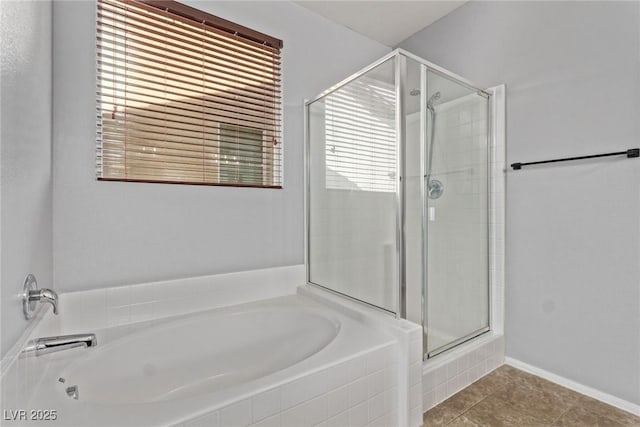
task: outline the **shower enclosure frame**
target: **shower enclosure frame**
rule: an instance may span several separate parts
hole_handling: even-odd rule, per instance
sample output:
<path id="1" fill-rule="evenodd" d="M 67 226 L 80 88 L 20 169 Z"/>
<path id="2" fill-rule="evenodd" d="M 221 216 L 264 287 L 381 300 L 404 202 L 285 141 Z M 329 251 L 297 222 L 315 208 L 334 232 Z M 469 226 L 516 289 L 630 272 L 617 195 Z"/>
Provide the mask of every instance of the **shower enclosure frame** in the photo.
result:
<path id="1" fill-rule="evenodd" d="M 304 236 L 305 280 L 307 285 L 316 287 L 387 314 L 391 314 L 400 319 L 407 319 L 407 287 L 404 264 L 405 254 L 405 153 L 406 141 L 404 92 L 406 87 L 406 59 L 408 58 L 420 64 L 420 87 L 426 88 L 427 72 L 430 71 L 452 80 L 482 96 L 487 99 L 487 168 L 491 166 L 491 151 L 493 135 L 492 125 L 493 115 L 491 106 L 492 94 L 467 79 L 402 49 L 396 49 L 310 99 L 305 99 L 303 123 L 304 131 Z M 394 64 L 394 92 L 397 105 L 395 111 L 396 153 L 397 158 L 396 167 L 397 190 L 395 194 L 396 228 L 396 260 L 398 268 L 395 286 L 396 292 L 396 310 L 391 311 L 322 285 L 311 281 L 310 262 L 310 177 L 310 105 L 350 83 L 391 59 L 395 59 Z M 486 180 L 487 202 L 487 241 L 488 325 L 469 335 L 460 338 L 430 353 L 424 352 L 425 358 L 437 355 L 479 336 L 493 329 L 491 259 L 491 226 L 490 222 L 491 198 L 491 175 L 488 171 Z M 422 256 L 421 306 L 422 326 L 426 328 L 426 292 L 428 284 L 427 271 L 427 247 L 426 210 L 424 205 L 421 210 Z M 420 103 L 420 121 L 420 132 L 421 174 L 423 178 L 426 172 L 424 163 L 427 140 L 427 119 L 426 96 L 421 96 Z M 420 187 L 421 200 L 426 204 L 428 199 L 425 180 L 421 178 Z"/>

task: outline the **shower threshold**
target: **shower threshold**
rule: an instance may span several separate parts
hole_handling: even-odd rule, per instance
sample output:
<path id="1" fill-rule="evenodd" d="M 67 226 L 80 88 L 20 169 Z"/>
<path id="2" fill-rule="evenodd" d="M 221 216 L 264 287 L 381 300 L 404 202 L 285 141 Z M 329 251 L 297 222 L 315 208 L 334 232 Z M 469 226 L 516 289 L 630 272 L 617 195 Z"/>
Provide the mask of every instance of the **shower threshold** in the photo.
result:
<path id="1" fill-rule="evenodd" d="M 423 348 L 424 356 L 424 360 L 432 358 L 456 347 L 474 339 L 492 330 L 487 326 L 473 332 L 472 333 L 450 342 L 430 352 L 427 351 L 428 335 L 427 333 L 424 333 L 424 337 L 423 341 L 424 349 Z"/>

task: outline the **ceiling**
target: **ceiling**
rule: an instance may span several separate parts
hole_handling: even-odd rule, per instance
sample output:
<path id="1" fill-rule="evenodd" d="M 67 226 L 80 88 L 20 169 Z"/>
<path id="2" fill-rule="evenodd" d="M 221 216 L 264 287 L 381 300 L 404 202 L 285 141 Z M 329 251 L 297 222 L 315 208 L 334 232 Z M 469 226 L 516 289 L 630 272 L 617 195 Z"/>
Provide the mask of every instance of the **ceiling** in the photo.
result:
<path id="1" fill-rule="evenodd" d="M 296 3 L 331 20 L 390 47 L 396 47 L 400 42 L 454 10 L 466 2 L 454 0 L 448 1 L 404 1 L 389 0 L 385 1 L 297 1 Z"/>

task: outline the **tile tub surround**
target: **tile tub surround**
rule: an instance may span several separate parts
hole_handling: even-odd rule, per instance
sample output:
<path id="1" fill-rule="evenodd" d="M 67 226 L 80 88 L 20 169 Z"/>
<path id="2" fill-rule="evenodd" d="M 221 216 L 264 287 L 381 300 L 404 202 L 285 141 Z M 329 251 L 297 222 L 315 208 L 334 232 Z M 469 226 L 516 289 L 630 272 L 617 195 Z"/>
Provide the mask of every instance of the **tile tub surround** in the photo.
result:
<path id="1" fill-rule="evenodd" d="M 365 304 L 355 302 L 339 296 L 313 285 L 307 285 L 299 288 L 299 294 L 310 297 L 350 315 L 354 315 L 366 322 L 368 326 L 377 331 L 384 331 L 392 336 L 397 340 L 399 353 L 398 359 L 400 408 L 398 422 L 398 426 L 420 426 L 423 412 L 422 391 L 422 384 L 423 378 L 421 374 L 422 360 L 422 326 L 403 319 L 391 321 L 392 317 L 387 313 L 371 309 Z"/>
<path id="2" fill-rule="evenodd" d="M 544 426 L 590 426 L 627 427 L 640 425 L 640 418 L 631 414 L 533 375 L 504 364 L 503 366 L 466 388 L 426 413 L 424 419 L 424 426 L 522 426 L 529 425 Z"/>
<path id="3" fill-rule="evenodd" d="M 25 407 L 55 408 L 58 412 L 57 426 L 86 425 L 89 419 L 94 426 L 137 426 L 180 425 L 203 418 L 219 417 L 222 426 L 245 426 L 282 413 L 284 426 L 306 425 L 299 418 L 324 421 L 347 410 L 347 415 L 359 422 L 387 422 L 390 417 L 405 418 L 399 413 L 404 397 L 400 387 L 405 384 L 399 368 L 402 353 L 399 342 L 388 334 L 368 328 L 361 319 L 349 317 L 308 298 L 290 295 L 176 317 L 94 330 L 100 344 L 93 350 L 77 349 L 36 358 L 20 358 L 14 367 L 22 372 L 30 371 L 36 381 L 31 394 L 18 401 L 2 402 L 9 409 Z M 109 395 L 100 393 L 100 383 L 93 383 L 83 395 L 82 390 L 87 381 L 103 381 L 107 391 L 114 386 L 113 381 L 77 372 L 90 360 L 97 362 L 104 357 L 103 366 L 117 366 L 136 356 L 135 346 L 129 345 L 134 336 L 139 345 L 158 346 L 157 331 L 175 328 L 185 321 L 214 322 L 216 318 L 232 320 L 233 316 L 248 313 L 277 312 L 290 308 L 314 312 L 339 323 L 339 332 L 327 346 L 297 363 L 250 378 L 199 392 L 195 389 L 181 397 L 138 403 L 120 403 Z M 161 388 L 171 384 L 179 366 L 190 360 L 195 367 L 205 361 L 178 348 L 167 348 L 163 356 L 133 360 L 132 369 L 114 371 L 114 375 L 123 375 L 123 382 L 132 381 L 135 374 L 149 364 L 164 374 L 141 388 L 152 387 L 157 382 Z M 261 336 L 257 327 L 258 336 L 247 330 L 248 338 L 235 335 L 219 342 L 222 350 L 225 345 L 254 352 Z M 329 402 L 330 392 L 343 392 L 346 385 L 348 406 L 323 411 L 323 401 Z M 62 376 L 80 387 L 80 401 L 75 401 L 64 395 L 64 387 L 56 380 Z M 223 366 L 229 363 L 230 352 L 204 350 L 221 358 Z M 228 366 L 219 372 L 235 372 L 239 367 Z M 190 339 L 183 328 L 181 333 L 187 335 L 184 345 L 191 339 L 197 339 L 199 332 Z M 408 425 L 391 418 L 391 425 Z M 365 402 L 367 410 L 366 417 L 360 419 Z M 131 399 L 138 399 L 142 390 L 138 390 Z M 194 376 L 190 375 L 189 384 L 193 385 Z M 157 391 L 149 389 L 152 399 Z M 374 403 L 383 403 L 382 407 L 374 407 Z M 6 396 L 14 391 L 5 389 Z M 263 345 L 266 351 L 275 351 Z M 217 372 L 214 368 L 208 375 Z"/>
<path id="4" fill-rule="evenodd" d="M 302 375 L 293 367 L 294 375 L 282 374 L 274 383 L 259 383 L 250 393 L 238 394 L 237 399 L 222 401 L 220 405 L 212 405 L 210 411 L 195 410 L 182 421 L 173 420 L 180 425 L 259 425 L 298 426 L 310 419 L 320 425 L 343 425 L 347 419 L 349 425 L 393 425 L 417 427 L 422 424 L 421 327 L 366 308 L 339 304 L 343 299 L 331 301 L 314 294 L 315 303 L 348 317 L 344 325 L 356 323 L 362 325 L 361 337 L 388 337 L 376 344 L 338 357 L 320 356 L 324 362 Z M 249 305 L 267 303 L 271 300 L 253 301 L 250 290 L 251 286 L 262 286 L 265 297 L 300 298 L 290 294 L 298 292 L 304 298 L 305 290 L 296 287 L 304 273 L 301 266 L 226 275 L 124 287 L 119 289 L 116 297 L 102 290 L 61 295 L 61 315 L 54 317 L 49 310 L 27 339 L 42 336 L 92 331 L 97 333 L 103 347 L 108 344 L 109 338 L 134 332 L 159 322 L 172 322 L 175 315 L 191 316 L 202 313 L 207 300 L 213 306 L 245 302 Z M 79 349 L 38 358 L 18 358 L 2 381 L 3 407 L 22 407 L 25 403 L 42 405 L 42 390 L 60 370 L 69 363 L 68 357 L 82 356 L 87 350 Z M 173 311 L 166 310 L 171 301 L 194 293 L 200 296 L 194 305 L 178 304 Z M 132 315 L 137 304 L 150 304 L 155 308 L 147 319 Z M 108 309 L 126 306 L 129 313 L 123 320 Z M 205 298 L 200 292 L 207 282 L 214 290 Z M 66 396 L 53 407 L 68 407 Z M 242 279 L 259 277 L 263 280 L 252 280 L 250 286 Z M 152 295 L 149 301 L 140 302 L 141 295 Z M 98 311 L 99 316 L 92 316 L 92 310 Z M 306 291 L 308 297 L 314 292 Z M 215 310 L 228 310 L 224 307 Z"/>
<path id="5" fill-rule="evenodd" d="M 2 386 L 0 403 L 18 408 L 19 403 L 28 401 L 39 381 L 43 358 L 19 359 L 21 350 L 29 339 L 37 337 L 90 332 L 120 325 L 127 327 L 139 323 L 212 308 L 244 303 L 263 299 L 295 294 L 297 285 L 304 282 L 304 265 L 290 266 L 148 283 L 59 294 L 60 315 L 54 316 L 48 306 L 42 306 L 31 324 L 1 361 L 0 382 Z"/>
<path id="6" fill-rule="evenodd" d="M 289 266 L 247 271 L 139 284 L 59 294 L 60 316 L 48 316 L 47 321 L 39 324 L 35 334 L 51 335 L 57 330 L 64 330 L 68 333 L 84 332 L 89 329 L 97 329 L 130 324 L 244 303 L 286 295 L 295 295 L 297 286 L 304 281 L 304 265 Z"/>
<path id="7" fill-rule="evenodd" d="M 389 345 L 369 351 L 305 377 L 260 393 L 250 398 L 239 401 L 191 421 L 175 425 L 182 427 L 217 427 L 248 426 L 257 427 L 372 426 L 388 427 L 396 424 L 398 412 L 397 361 L 394 345 Z"/>

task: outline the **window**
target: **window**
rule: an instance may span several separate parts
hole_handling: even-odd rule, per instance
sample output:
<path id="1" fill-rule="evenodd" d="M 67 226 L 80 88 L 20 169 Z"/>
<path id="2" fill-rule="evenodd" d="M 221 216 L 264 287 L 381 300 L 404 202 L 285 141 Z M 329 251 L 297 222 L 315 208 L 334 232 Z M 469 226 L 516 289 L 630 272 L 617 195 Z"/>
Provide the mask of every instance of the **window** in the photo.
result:
<path id="1" fill-rule="evenodd" d="M 347 190 L 381 192 L 394 192 L 396 188 L 395 176 L 396 172 L 395 92 L 393 84 L 378 76 L 373 77 L 365 75 L 335 91 L 326 97 L 325 107 L 326 161 L 326 188 Z"/>
<path id="2" fill-rule="evenodd" d="M 97 175 L 99 180 L 177 183 L 281 188 L 282 171 L 280 52 L 282 41 L 173 1 L 127 0 L 98 0 L 97 23 Z"/>
<path id="3" fill-rule="evenodd" d="M 265 156 L 264 152 L 270 148 L 264 142 L 263 130 L 255 128 L 225 125 L 221 125 L 220 132 L 220 182 L 223 183 L 251 184 L 257 181 L 267 181 L 271 178 L 265 175 L 266 170 L 261 159 Z"/>

